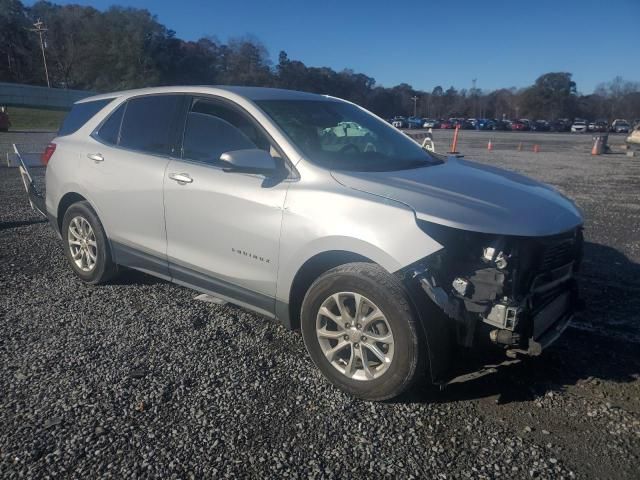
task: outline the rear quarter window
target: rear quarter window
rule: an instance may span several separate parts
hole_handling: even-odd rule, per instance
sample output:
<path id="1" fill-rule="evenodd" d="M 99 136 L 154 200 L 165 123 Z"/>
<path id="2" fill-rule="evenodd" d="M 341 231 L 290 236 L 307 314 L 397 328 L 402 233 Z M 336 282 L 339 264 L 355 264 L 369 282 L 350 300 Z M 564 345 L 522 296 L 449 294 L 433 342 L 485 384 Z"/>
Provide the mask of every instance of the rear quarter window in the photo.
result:
<path id="1" fill-rule="evenodd" d="M 102 142 L 113 145 L 117 145 L 119 140 L 120 129 L 124 112 L 126 108 L 126 103 L 120 106 L 116 111 L 110 114 L 108 118 L 99 128 L 94 134 L 94 137 L 99 138 Z"/>
<path id="2" fill-rule="evenodd" d="M 114 99 L 108 99 L 92 101 L 74 104 L 70 112 L 65 118 L 61 127 L 58 132 L 58 136 L 62 136 L 69 135 L 76 132 L 79 129 L 99 111 Z"/>

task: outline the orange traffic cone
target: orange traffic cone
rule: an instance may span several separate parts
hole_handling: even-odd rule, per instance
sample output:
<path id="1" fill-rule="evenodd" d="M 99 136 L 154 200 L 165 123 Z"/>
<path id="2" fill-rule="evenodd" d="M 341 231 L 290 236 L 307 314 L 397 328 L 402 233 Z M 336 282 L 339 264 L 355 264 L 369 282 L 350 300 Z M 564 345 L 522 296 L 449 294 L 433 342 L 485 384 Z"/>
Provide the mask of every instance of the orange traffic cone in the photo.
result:
<path id="1" fill-rule="evenodd" d="M 540 150 L 538 145 L 536 143 L 533 148 L 533 152 L 535 153 L 539 153 Z"/>
<path id="2" fill-rule="evenodd" d="M 449 153 L 457 154 L 457 145 L 459 133 L 459 129 L 460 129 L 459 125 L 456 125 L 454 133 L 453 140 L 451 145 L 451 149 Z"/>
<path id="3" fill-rule="evenodd" d="M 522 151 L 522 142 L 520 142 L 517 149 L 518 151 Z"/>
<path id="4" fill-rule="evenodd" d="M 600 137 L 597 137 L 594 142 L 591 152 L 591 155 L 596 156 L 594 155 L 599 155 L 599 149 Z"/>
<path id="5" fill-rule="evenodd" d="M 494 150 L 493 149 L 492 141 L 490 139 L 487 146 L 487 150 L 490 151 Z"/>

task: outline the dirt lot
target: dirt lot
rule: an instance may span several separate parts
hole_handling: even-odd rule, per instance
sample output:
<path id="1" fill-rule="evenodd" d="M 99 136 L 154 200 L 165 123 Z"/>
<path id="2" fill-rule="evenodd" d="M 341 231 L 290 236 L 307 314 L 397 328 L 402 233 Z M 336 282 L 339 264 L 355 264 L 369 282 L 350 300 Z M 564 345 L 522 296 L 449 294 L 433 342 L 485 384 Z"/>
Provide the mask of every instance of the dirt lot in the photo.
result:
<path id="1" fill-rule="evenodd" d="M 591 157 L 589 135 L 495 133 L 463 131 L 459 148 L 465 157 L 519 171 L 551 184 L 578 202 L 586 216 L 586 249 L 580 287 L 587 306 L 561 340 L 538 359 L 503 370 L 497 374 L 438 392 L 423 388 L 391 403 L 375 404 L 354 400 L 327 385 L 308 359 L 300 335 L 238 308 L 196 302 L 192 291 L 132 272 L 110 285 L 92 288 L 81 284 L 66 266 L 60 243 L 50 228 L 30 211 L 15 169 L 0 169 L 0 477 L 106 477 L 157 476 L 165 478 L 211 477 L 226 474 L 287 477 L 514 478 L 637 478 L 640 455 L 640 159 L 617 154 Z M 0 134 L 0 158 L 4 159 L 4 144 L 17 143 L 47 143 L 50 134 Z M 446 150 L 451 132 L 435 131 L 437 150 Z M 611 137 L 617 152 L 623 137 Z M 495 150 L 485 149 L 490 137 Z M 532 153 L 533 144 L 539 145 L 540 153 Z"/>

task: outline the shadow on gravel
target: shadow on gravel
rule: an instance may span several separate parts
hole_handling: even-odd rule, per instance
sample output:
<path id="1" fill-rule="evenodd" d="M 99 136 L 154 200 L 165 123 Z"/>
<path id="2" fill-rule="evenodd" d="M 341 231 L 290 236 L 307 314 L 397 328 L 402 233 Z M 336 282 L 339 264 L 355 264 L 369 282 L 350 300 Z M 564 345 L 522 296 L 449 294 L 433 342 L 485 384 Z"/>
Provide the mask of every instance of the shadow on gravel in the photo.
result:
<path id="1" fill-rule="evenodd" d="M 637 353 L 638 345 L 621 340 L 607 338 L 595 333 L 569 328 L 559 341 L 539 358 L 525 359 L 522 363 L 499 370 L 496 374 L 487 376 L 477 380 L 451 386 L 436 396 L 431 395 L 431 401 L 444 403 L 491 397 L 496 397 L 496 403 L 529 402 L 544 395 L 549 391 L 560 392 L 583 382 L 591 382 L 606 381 L 620 383 L 632 382 L 640 376 L 640 364 Z"/>
<path id="2" fill-rule="evenodd" d="M 0 222 L 0 231 L 5 230 L 37 224 L 47 223 L 47 219 L 37 219 L 39 220 L 18 221 Z"/>
<path id="3" fill-rule="evenodd" d="M 152 285 L 164 283 L 168 283 L 164 280 L 133 269 L 123 268 L 119 275 L 118 275 L 113 279 L 109 281 L 109 284 L 122 286 L 133 285 Z"/>
<path id="4" fill-rule="evenodd" d="M 529 402 L 551 391 L 557 392 L 582 383 L 597 383 L 601 380 L 618 383 L 628 383 L 640 378 L 640 297 L 640 265 L 632 261 L 619 251 L 611 247 L 587 242 L 585 246 L 585 256 L 580 277 L 581 296 L 586 300 L 586 309 L 577 316 L 572 325 L 556 343 L 537 358 L 527 358 L 518 364 L 501 368 L 497 372 L 478 379 L 448 386 L 444 391 L 438 392 L 433 388 L 418 389 L 397 400 L 403 403 L 417 403 L 426 402 L 445 403 L 495 397 L 496 403 Z"/>

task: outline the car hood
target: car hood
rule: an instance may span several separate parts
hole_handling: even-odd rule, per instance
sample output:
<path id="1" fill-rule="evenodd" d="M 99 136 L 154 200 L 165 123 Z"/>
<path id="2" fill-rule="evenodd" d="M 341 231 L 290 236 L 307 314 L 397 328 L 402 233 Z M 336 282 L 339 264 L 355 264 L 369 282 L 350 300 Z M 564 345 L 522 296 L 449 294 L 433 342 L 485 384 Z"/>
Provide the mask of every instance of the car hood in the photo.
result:
<path id="1" fill-rule="evenodd" d="M 546 236 L 565 232 L 583 223 L 582 215 L 574 203 L 550 187 L 521 175 L 497 168 L 452 157 L 441 165 L 390 172 L 356 172 L 332 171 L 333 177 L 344 186 L 400 202 L 412 208 L 419 219 L 455 228 L 484 233 L 521 236 Z"/>

